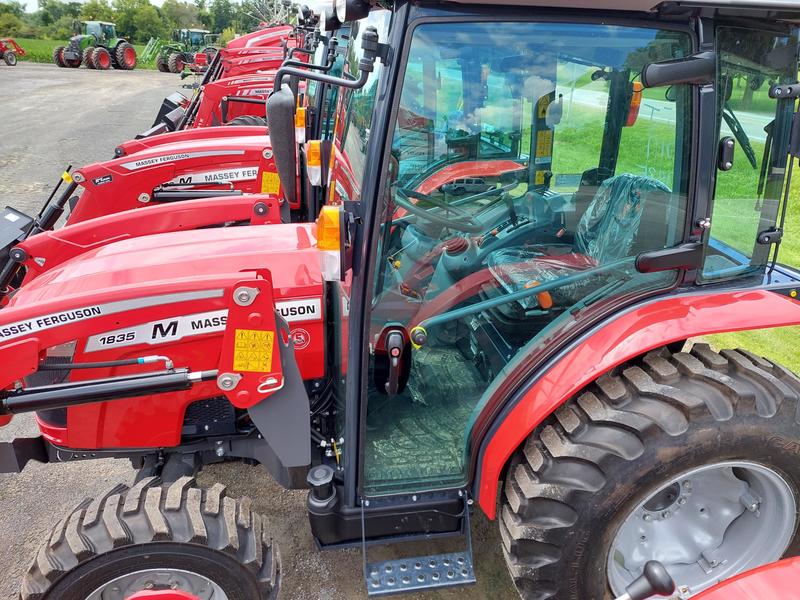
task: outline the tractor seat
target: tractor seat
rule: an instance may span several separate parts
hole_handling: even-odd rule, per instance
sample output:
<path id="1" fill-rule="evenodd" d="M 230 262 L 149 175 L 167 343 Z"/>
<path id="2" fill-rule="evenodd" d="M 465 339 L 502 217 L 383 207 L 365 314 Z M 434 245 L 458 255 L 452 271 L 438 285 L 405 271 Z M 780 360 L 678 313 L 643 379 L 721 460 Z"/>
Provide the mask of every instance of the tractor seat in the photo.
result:
<path id="1" fill-rule="evenodd" d="M 541 283 L 637 254 L 645 250 L 664 247 L 666 243 L 665 222 L 670 189 L 657 179 L 625 173 L 609 178 L 602 183 L 578 224 L 573 245 L 560 244 L 555 246 L 539 245 L 506 248 L 490 253 L 487 258 L 487 265 L 497 281 L 510 293 Z M 557 304 L 574 304 L 579 298 L 584 284 L 576 283 L 554 291 L 551 295 Z M 522 302 L 524 309 L 535 308 L 537 301 L 535 295 Z"/>

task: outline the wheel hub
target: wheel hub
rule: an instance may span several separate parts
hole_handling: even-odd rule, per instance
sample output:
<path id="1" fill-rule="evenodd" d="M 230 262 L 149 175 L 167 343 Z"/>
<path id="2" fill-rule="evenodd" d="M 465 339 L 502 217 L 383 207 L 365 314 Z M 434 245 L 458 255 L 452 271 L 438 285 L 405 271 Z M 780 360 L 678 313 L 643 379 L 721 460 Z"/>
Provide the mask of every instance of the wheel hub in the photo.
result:
<path id="1" fill-rule="evenodd" d="M 792 490 L 783 478 L 772 470 L 754 463 L 726 462 L 695 469 L 662 485 L 629 513 L 618 530 L 611 546 L 608 559 L 608 581 L 616 595 L 622 594 L 625 586 L 640 574 L 647 560 L 658 560 L 665 565 L 684 595 L 694 594 L 734 574 L 779 558 L 788 546 L 795 528 L 795 502 Z"/>
<path id="2" fill-rule="evenodd" d="M 204 576 L 197 573 L 175 569 L 148 569 L 126 574 L 116 578 L 104 584 L 87 596 L 87 600 L 227 600 L 227 595 L 217 584 Z"/>

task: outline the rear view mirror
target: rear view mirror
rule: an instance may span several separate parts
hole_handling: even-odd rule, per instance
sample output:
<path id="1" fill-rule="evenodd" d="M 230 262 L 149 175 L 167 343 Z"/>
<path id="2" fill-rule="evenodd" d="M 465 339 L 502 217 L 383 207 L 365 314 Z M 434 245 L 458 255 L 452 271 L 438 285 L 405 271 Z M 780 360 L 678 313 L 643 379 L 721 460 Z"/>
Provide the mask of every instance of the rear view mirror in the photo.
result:
<path id="1" fill-rule="evenodd" d="M 283 84 L 280 89 L 271 93 L 267 101 L 267 119 L 274 156 L 282 189 L 287 203 L 293 203 L 296 199 L 296 173 L 295 114 L 296 101 L 289 85 Z"/>
<path id="2" fill-rule="evenodd" d="M 697 85 L 713 83 L 717 70 L 717 56 L 715 52 L 708 51 L 698 53 L 682 58 L 651 63 L 644 66 L 641 76 L 642 85 L 648 88 L 671 85 L 684 84 L 692 84 Z"/>

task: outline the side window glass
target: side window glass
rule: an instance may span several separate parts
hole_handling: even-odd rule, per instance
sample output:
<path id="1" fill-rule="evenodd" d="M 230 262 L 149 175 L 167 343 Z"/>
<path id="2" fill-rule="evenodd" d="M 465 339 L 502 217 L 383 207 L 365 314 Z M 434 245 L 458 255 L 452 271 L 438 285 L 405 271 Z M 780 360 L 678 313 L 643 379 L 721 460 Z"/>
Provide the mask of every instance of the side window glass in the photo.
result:
<path id="1" fill-rule="evenodd" d="M 784 184 L 784 173 L 792 107 L 790 102 L 770 99 L 768 93 L 770 86 L 777 83 L 793 83 L 797 81 L 797 40 L 793 37 L 749 29 L 722 27 L 717 30 L 718 50 L 720 60 L 717 83 L 719 102 L 718 111 L 720 139 L 729 138 L 735 145 L 733 165 L 728 171 L 717 170 L 717 176 L 711 226 L 702 277 L 706 281 L 717 280 L 762 272 L 768 260 L 771 246 L 757 243 L 758 234 L 775 226 Z"/>

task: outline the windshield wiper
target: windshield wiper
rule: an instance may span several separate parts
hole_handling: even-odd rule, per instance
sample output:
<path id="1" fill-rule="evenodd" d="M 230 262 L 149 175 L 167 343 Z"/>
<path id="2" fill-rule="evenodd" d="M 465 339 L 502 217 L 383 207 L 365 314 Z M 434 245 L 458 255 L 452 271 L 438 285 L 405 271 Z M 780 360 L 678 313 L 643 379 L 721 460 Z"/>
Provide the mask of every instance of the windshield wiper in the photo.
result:
<path id="1" fill-rule="evenodd" d="M 744 129 L 727 101 L 723 108 L 722 114 L 723 118 L 742 148 L 753 169 L 757 169 L 757 157 L 750 141 Z"/>

